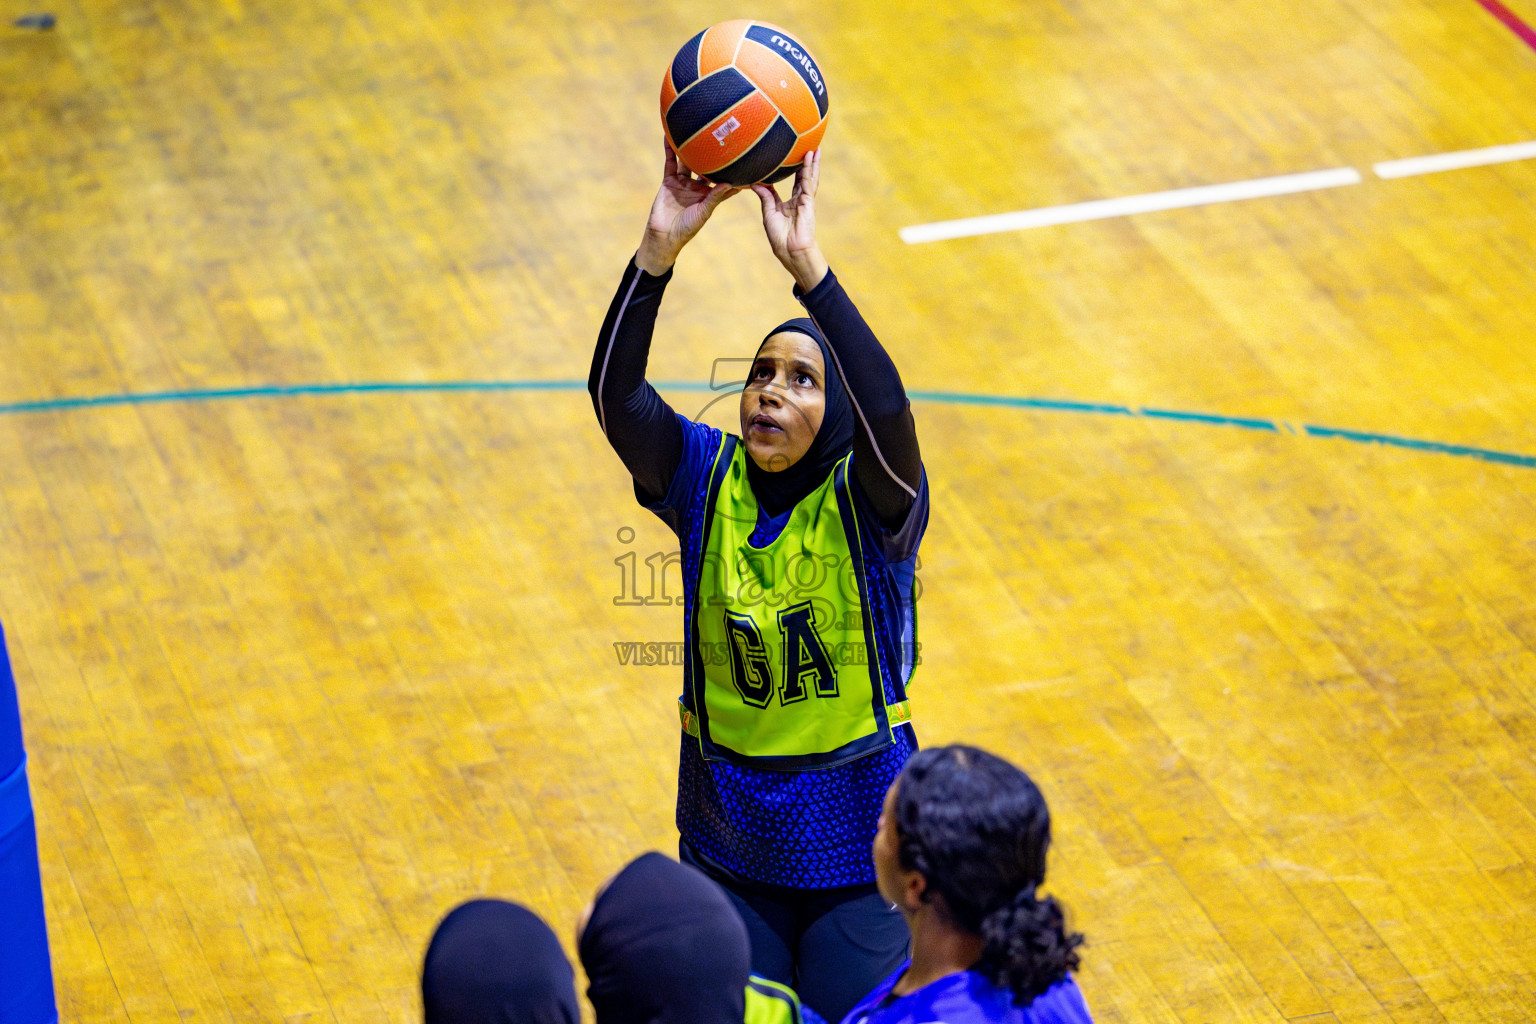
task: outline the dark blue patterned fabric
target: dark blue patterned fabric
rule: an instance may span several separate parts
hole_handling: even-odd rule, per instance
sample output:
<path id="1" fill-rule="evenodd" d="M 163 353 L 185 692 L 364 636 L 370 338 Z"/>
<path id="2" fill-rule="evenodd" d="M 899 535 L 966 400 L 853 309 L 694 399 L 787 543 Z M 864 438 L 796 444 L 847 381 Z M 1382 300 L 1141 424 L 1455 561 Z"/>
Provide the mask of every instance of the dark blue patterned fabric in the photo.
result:
<path id="1" fill-rule="evenodd" d="M 883 750 L 836 768 L 795 772 L 764 771 L 703 759 L 697 739 L 682 735 L 677 812 L 679 832 L 695 851 L 738 876 L 760 882 L 799 888 L 820 888 L 864 884 L 874 881 L 870 850 L 884 794 L 918 744 L 910 725 L 894 729 L 894 743 Z M 928 491 L 925 479 L 909 519 L 918 525 L 898 540 L 869 527 L 876 519 L 861 504 L 859 520 L 867 542 L 866 574 L 871 613 L 886 672 L 883 681 L 888 704 L 905 698 L 902 677 L 910 674 L 913 613 L 900 596 L 912 592 L 917 543 L 927 516 Z M 684 433 L 684 453 L 666 498 L 650 508 L 678 534 L 681 546 L 685 632 L 692 619 L 708 476 L 722 432 L 680 417 Z M 771 520 L 762 511 L 751 543 L 770 543 L 788 521 L 790 510 Z"/>
<path id="2" fill-rule="evenodd" d="M 681 743 L 677 819 L 679 831 L 697 852 L 742 877 L 766 883 L 801 888 L 841 887 L 874 881 L 871 847 L 884 794 L 916 746 L 910 725 L 896 729 L 897 742 L 881 751 L 833 769 L 801 772 L 758 771 L 721 761 L 705 762 L 696 739 L 685 734 Z"/>

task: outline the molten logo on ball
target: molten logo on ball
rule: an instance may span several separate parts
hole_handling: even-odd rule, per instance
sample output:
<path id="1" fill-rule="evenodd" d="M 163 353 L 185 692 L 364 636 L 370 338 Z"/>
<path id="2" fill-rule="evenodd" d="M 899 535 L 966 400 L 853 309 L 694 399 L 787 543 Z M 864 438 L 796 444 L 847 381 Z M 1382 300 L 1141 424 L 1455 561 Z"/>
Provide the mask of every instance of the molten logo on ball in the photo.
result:
<path id="1" fill-rule="evenodd" d="M 804 67 L 813 81 L 818 94 L 823 94 L 825 90 L 819 71 L 806 53 L 799 48 L 796 44 L 776 34 L 771 37 L 771 42 L 781 47 L 797 62 Z"/>

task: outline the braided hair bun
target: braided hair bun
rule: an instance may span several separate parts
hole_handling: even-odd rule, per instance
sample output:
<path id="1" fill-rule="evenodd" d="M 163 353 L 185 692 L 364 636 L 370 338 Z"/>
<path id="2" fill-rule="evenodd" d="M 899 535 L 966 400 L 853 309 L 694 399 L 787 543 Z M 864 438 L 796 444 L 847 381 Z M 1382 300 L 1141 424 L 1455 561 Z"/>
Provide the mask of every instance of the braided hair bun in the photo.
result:
<path id="1" fill-rule="evenodd" d="M 907 762 L 897 786 L 895 814 L 899 862 L 903 869 L 919 871 L 927 881 L 924 899 L 934 901 L 951 925 L 985 940 L 981 958 L 972 968 L 997 986 L 1013 991 L 1016 1004 L 1024 1006 L 1077 968 L 1083 935 L 1067 930 L 1064 912 L 1054 897 L 1038 898 L 1050 836 L 1049 812 L 1041 792 L 1025 773 L 998 757 L 973 747 L 959 745 L 921 750 Z"/>

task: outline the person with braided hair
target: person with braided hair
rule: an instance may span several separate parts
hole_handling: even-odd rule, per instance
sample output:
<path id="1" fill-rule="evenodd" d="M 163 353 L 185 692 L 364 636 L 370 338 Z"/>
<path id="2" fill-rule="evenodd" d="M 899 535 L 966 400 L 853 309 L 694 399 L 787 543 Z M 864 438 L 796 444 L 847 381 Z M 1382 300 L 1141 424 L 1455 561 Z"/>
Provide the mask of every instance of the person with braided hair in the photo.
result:
<path id="1" fill-rule="evenodd" d="M 1040 790 L 1024 772 L 997 756 L 970 746 L 954 745 L 915 752 L 887 793 L 872 850 L 879 893 L 903 914 L 912 936 L 911 958 L 855 1005 L 841 1024 L 1089 1024 L 1091 1016 L 1073 977 L 1083 936 L 1067 929 L 1063 910 L 1054 897 L 1040 895 L 1050 834 L 1049 812 Z"/>

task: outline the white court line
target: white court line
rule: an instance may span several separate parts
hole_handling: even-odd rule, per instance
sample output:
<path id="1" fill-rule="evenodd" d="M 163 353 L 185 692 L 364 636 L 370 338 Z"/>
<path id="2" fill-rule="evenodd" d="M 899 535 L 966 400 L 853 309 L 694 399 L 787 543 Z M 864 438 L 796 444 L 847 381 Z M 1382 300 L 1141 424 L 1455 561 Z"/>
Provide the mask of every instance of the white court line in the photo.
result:
<path id="1" fill-rule="evenodd" d="M 1503 145 L 1480 149 L 1393 160 L 1374 164 L 1372 169 L 1380 178 L 1389 179 L 1536 158 L 1536 141 Z"/>
<path id="2" fill-rule="evenodd" d="M 1094 201 L 912 226 L 899 230 L 902 240 L 911 244 L 1113 217 L 1238 200 L 1280 195 L 1361 183 L 1362 177 L 1353 167 L 1333 169 Z"/>

